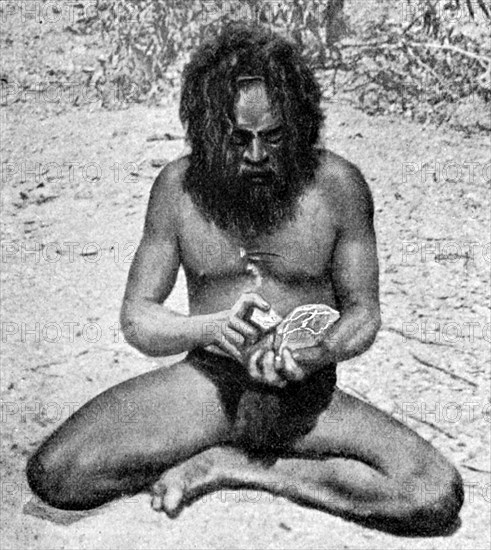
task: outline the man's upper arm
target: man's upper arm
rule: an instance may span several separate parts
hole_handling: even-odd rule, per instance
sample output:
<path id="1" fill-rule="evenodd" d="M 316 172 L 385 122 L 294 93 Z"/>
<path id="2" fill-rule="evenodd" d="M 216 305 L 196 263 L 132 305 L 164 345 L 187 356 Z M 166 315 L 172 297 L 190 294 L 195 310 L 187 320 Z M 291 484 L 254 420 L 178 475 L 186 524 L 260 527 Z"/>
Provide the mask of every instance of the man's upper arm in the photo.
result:
<path id="1" fill-rule="evenodd" d="M 339 221 L 338 236 L 333 257 L 333 282 L 338 303 L 342 310 L 352 306 L 361 305 L 378 311 L 379 303 L 379 275 L 375 233 L 373 223 L 373 200 L 368 186 L 359 170 L 351 165 L 344 170 L 343 176 L 339 183 L 339 200 L 338 207 Z"/>
<path id="2" fill-rule="evenodd" d="M 168 164 L 158 176 L 151 189 L 144 227 L 143 236 L 132 263 L 129 273 L 124 301 L 125 304 L 149 301 L 155 303 L 162 303 L 170 293 L 175 283 L 180 262 L 179 258 L 178 237 L 178 216 L 180 181 L 180 172 L 177 160 Z"/>

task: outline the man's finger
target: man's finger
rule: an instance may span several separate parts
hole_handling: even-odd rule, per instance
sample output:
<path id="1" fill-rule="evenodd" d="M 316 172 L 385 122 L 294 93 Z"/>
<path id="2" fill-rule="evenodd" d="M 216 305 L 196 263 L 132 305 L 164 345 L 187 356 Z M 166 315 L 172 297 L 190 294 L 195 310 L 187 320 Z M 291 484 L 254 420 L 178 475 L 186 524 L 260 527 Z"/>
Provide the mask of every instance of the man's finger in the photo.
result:
<path id="1" fill-rule="evenodd" d="M 306 376 L 307 376 L 319 370 L 325 365 L 327 365 L 329 361 L 327 353 L 323 346 L 317 346 L 300 349 L 293 352 L 293 357 L 296 363 L 300 365 Z"/>
<path id="2" fill-rule="evenodd" d="M 272 350 L 268 350 L 263 356 L 261 361 L 262 367 L 263 380 L 267 382 L 271 383 L 277 378 L 276 374 L 274 370 L 274 353 Z"/>
<path id="3" fill-rule="evenodd" d="M 278 352 L 282 342 L 283 336 L 277 331 L 274 332 L 273 341 L 273 349 L 274 349 L 277 354 Z"/>
<path id="4" fill-rule="evenodd" d="M 163 510 L 164 506 L 164 498 L 166 486 L 161 483 L 161 480 L 158 480 L 151 488 L 151 494 L 152 498 L 151 502 L 151 506 L 155 511 L 159 511 Z"/>
<path id="5" fill-rule="evenodd" d="M 279 363 L 280 367 L 279 372 L 285 378 L 290 381 L 301 381 L 304 377 L 304 372 L 294 359 L 291 352 L 288 348 L 283 348 L 281 356 Z"/>
<path id="6" fill-rule="evenodd" d="M 240 333 L 229 327 L 226 328 L 228 329 L 224 331 L 224 339 L 235 346 L 238 350 L 244 346 L 245 342 L 245 338 Z"/>
<path id="7" fill-rule="evenodd" d="M 269 349 L 264 355 L 262 359 L 263 371 L 263 381 L 271 385 L 278 387 L 283 387 L 286 385 L 286 381 L 276 372 L 275 367 L 275 355 L 273 351 Z"/>
<path id="8" fill-rule="evenodd" d="M 260 380 L 262 377 L 262 373 L 259 365 L 260 365 L 259 361 L 263 353 L 263 349 L 259 349 L 254 352 L 251 355 L 248 362 L 248 371 L 250 376 L 255 380 Z"/>
<path id="9" fill-rule="evenodd" d="M 229 325 L 237 332 L 241 334 L 245 338 L 246 338 L 254 342 L 259 338 L 259 331 L 254 327 L 241 319 L 237 317 L 233 317 L 230 321 Z"/>
<path id="10" fill-rule="evenodd" d="M 163 498 L 159 495 L 154 495 L 152 496 L 151 505 L 152 509 L 156 511 L 161 511 L 163 508 Z"/>
<path id="11" fill-rule="evenodd" d="M 221 349 L 230 355 L 238 361 L 242 363 L 242 356 L 238 349 L 231 343 L 224 338 L 220 343 L 219 346 Z"/>
<path id="12" fill-rule="evenodd" d="M 294 360 L 300 364 L 305 363 L 317 363 L 322 360 L 325 355 L 325 351 L 319 346 L 311 346 L 313 347 L 304 348 L 294 351 L 292 355 Z"/>
<path id="13" fill-rule="evenodd" d="M 242 318 L 245 316 L 252 307 L 256 307 L 264 311 L 268 311 L 270 308 L 270 304 L 259 295 L 259 294 L 251 292 L 243 295 L 239 301 L 237 305 L 237 309 L 235 311 L 235 306 L 231 309 L 237 317 Z"/>

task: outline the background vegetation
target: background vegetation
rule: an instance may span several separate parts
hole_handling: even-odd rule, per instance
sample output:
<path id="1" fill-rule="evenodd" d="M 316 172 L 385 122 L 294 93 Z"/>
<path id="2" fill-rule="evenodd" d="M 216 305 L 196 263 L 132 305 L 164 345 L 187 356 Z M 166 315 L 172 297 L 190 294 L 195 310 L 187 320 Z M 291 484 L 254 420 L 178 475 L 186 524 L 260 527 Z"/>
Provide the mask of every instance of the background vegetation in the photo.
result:
<path id="1" fill-rule="evenodd" d="M 178 85 L 180 70 L 194 47 L 228 21 L 240 19 L 257 20 L 297 41 L 314 64 L 323 83 L 326 97 L 353 102 L 371 114 L 397 112 L 418 120 L 448 121 L 478 130 L 490 128 L 491 68 L 491 45 L 489 36 L 491 16 L 491 2 L 484 0 L 252 0 L 240 2 L 236 0 L 97 0 L 98 16 L 81 21 L 81 27 L 100 30 L 110 51 L 100 70 L 94 74 L 95 82 L 103 97 L 106 84 L 117 85 L 127 99 L 155 101 Z"/>
<path id="2" fill-rule="evenodd" d="M 20 7 L 9 19 L 8 2 L 0 2 L 1 21 L 23 23 L 8 27 L 1 46 L 5 51 L 0 62 L 2 86 L 7 86 L 7 100 L 20 101 L 38 85 L 48 87 L 52 80 L 65 86 L 84 85 L 103 106 L 117 108 L 129 103 L 142 102 L 158 103 L 168 98 L 176 99 L 179 89 L 181 71 L 191 52 L 205 37 L 212 35 L 228 21 L 241 19 L 258 21 L 298 42 L 316 68 L 326 99 L 351 103 L 371 114 L 399 114 L 418 121 L 446 122 L 469 131 L 491 130 L 491 0 L 81 0 L 72 11 L 77 17 L 62 29 L 72 37 L 64 44 L 54 43 L 58 30 L 42 21 L 24 21 Z M 54 20 L 65 6 L 46 0 L 40 0 L 40 13 Z M 74 104 L 85 98 L 74 92 Z M 35 46 L 41 39 L 44 45 L 43 52 Z"/>

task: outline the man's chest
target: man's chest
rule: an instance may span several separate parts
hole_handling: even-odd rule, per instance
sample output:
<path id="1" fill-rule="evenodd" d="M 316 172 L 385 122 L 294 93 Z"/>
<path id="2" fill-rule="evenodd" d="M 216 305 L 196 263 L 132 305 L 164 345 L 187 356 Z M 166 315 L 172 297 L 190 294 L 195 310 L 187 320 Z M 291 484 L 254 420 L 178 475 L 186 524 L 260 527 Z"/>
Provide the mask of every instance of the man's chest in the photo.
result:
<path id="1" fill-rule="evenodd" d="M 294 218 L 272 234 L 246 238 L 239 238 L 217 228 L 214 224 L 207 221 L 193 209 L 189 213 L 182 226 L 179 240 L 182 263 L 188 275 L 210 280 L 236 277 L 256 270 L 264 277 L 286 283 L 299 281 L 324 279 L 331 266 L 337 231 L 335 221 L 327 210 L 320 211 L 318 207 L 310 202 L 302 207 Z"/>

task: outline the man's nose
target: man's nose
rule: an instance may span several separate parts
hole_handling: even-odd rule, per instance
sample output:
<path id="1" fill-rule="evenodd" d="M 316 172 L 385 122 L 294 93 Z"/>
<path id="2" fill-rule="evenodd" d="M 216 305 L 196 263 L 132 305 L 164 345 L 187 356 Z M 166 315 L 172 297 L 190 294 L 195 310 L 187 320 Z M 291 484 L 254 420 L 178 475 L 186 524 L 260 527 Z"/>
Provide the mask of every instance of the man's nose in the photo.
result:
<path id="1" fill-rule="evenodd" d="M 258 164 L 264 162 L 267 158 L 267 152 L 261 140 L 257 138 L 253 138 L 250 143 L 248 147 L 245 152 L 244 156 L 247 161 L 254 164 Z"/>

